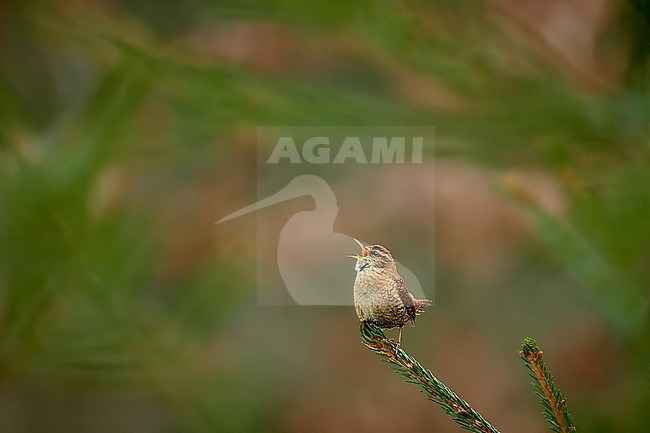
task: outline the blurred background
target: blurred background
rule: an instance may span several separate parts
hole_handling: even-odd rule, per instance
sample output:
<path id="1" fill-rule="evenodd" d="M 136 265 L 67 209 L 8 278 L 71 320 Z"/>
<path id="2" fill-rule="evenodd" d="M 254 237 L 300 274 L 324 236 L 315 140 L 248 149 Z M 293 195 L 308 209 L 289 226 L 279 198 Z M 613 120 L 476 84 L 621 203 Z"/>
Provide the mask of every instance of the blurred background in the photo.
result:
<path id="1" fill-rule="evenodd" d="M 256 126 L 265 125 L 435 125 L 437 147 L 425 149 L 425 170 L 414 174 L 390 164 L 377 178 L 410 193 L 364 228 L 366 239 L 389 239 L 404 258 L 420 234 L 435 231 L 435 305 L 405 335 L 405 348 L 502 431 L 546 432 L 545 423 L 517 349 L 525 336 L 536 338 L 581 431 L 650 432 L 650 319 L 650 207 L 648 64 L 650 6 L 641 0 L 509 1 L 348 1 L 304 2 L 293 0 L 84 1 L 6 0 L 0 6 L 0 432 L 387 432 L 460 431 L 444 414 L 361 345 L 353 307 L 257 307 L 255 288 L 255 214 L 240 218 L 225 229 L 213 224 L 220 218 L 256 200 Z M 428 224 L 401 226 L 401 216 L 432 205 L 418 196 L 434 197 L 435 211 Z M 283 221 L 314 204 L 304 197 L 273 208 L 273 218 Z M 334 224 L 337 231 L 354 234 L 358 228 Z M 347 220 L 364 219 L 362 207 Z"/>

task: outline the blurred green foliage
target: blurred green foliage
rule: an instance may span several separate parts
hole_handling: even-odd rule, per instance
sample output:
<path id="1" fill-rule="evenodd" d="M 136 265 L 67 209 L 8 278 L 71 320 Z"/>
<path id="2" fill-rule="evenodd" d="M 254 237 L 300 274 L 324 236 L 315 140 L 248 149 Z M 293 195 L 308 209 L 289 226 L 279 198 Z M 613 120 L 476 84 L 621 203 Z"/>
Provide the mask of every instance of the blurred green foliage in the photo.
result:
<path id="1" fill-rule="evenodd" d="M 287 391 L 286 377 L 269 375 L 263 360 L 274 344 L 241 323 L 253 321 L 250 259 L 212 251 L 186 265 L 176 276 L 168 269 L 174 254 L 161 231 L 174 225 L 160 223 L 160 210 L 168 211 L 209 172 L 228 172 L 234 163 L 251 170 L 245 185 L 254 187 L 254 148 L 238 151 L 231 143 L 238 135 L 253 136 L 255 125 L 394 125 L 436 125 L 437 149 L 428 155 L 502 168 L 537 168 L 551 173 L 565 195 L 568 210 L 561 216 L 550 214 L 532 200 L 506 188 L 506 196 L 531 211 L 548 252 L 578 284 L 624 346 L 632 377 L 638 378 L 623 414 L 596 414 L 589 408 L 578 411 L 630 432 L 646 432 L 650 427 L 649 415 L 650 324 L 648 314 L 650 247 L 650 185 L 648 127 L 648 7 L 641 2 L 618 3 L 611 13 L 621 18 L 602 31 L 603 44 L 628 53 L 621 80 L 598 88 L 570 80 L 503 21 L 488 19 L 494 12 L 486 2 L 392 2 L 207 1 L 167 2 L 84 2 L 11 1 L 2 6 L 2 55 L 0 63 L 0 382 L 9 398 L 27 383 L 29 389 L 41 390 L 33 377 L 69 389 L 117 389 L 119 393 L 143 394 L 171 410 L 149 431 L 274 431 L 272 396 Z M 245 22 L 274 23 L 305 44 L 307 67 L 257 67 L 222 56 L 207 57 L 182 45 L 195 29 Z M 403 98 L 388 65 L 399 65 L 455 94 L 456 108 L 417 105 Z M 26 431 L 42 431 L 46 424 L 5 421 Z M 209 33 L 199 39 L 209 47 Z M 294 367 L 296 361 L 276 355 Z"/>

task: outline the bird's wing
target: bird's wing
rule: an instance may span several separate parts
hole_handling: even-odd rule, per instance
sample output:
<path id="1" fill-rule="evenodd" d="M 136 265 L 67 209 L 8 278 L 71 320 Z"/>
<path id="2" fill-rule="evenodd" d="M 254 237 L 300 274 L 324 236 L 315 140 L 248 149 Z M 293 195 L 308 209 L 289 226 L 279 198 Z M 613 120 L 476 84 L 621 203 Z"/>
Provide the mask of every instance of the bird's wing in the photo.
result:
<path id="1" fill-rule="evenodd" d="M 404 282 L 401 278 L 395 280 L 399 296 L 405 308 L 410 319 L 411 324 L 415 325 L 416 311 L 414 301 L 412 295 L 408 291 Z"/>

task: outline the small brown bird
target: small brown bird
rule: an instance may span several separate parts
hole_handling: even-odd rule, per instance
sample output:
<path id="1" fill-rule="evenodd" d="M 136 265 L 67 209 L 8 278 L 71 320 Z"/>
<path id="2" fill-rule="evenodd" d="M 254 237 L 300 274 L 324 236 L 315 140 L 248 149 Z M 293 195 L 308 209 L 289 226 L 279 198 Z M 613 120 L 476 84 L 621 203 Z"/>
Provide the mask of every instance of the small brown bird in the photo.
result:
<path id="1" fill-rule="evenodd" d="M 383 329 L 399 328 L 397 347 L 401 345 L 401 337 L 402 329 L 409 321 L 414 327 L 416 316 L 423 312 L 425 307 L 431 304 L 431 300 L 421 299 L 415 299 L 408 290 L 402 278 L 398 273 L 396 264 L 390 252 L 384 247 L 380 245 L 365 245 L 356 239 L 357 244 L 361 247 L 361 255 L 352 255 L 348 256 L 357 260 L 355 267 L 357 273 L 354 285 L 354 302 L 356 311 L 361 322 L 370 322 Z"/>

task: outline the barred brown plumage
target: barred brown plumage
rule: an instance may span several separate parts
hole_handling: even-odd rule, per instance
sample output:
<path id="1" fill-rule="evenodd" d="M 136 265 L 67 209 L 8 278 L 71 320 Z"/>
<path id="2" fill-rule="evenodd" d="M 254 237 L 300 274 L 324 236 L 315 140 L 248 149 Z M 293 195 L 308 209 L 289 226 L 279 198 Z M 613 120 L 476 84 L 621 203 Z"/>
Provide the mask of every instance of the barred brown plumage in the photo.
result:
<path id="1" fill-rule="evenodd" d="M 361 247 L 361 255 L 349 255 L 357 260 L 355 267 L 357 273 L 354 285 L 354 299 L 355 309 L 361 322 L 369 322 L 383 329 L 399 328 L 398 347 L 401 343 L 402 328 L 409 322 L 414 326 L 416 317 L 423 312 L 425 307 L 431 304 L 430 300 L 414 298 L 407 288 L 397 269 L 396 263 L 388 249 L 380 245 L 365 245 L 356 239 L 357 244 Z"/>

